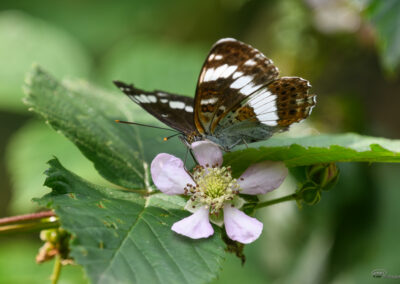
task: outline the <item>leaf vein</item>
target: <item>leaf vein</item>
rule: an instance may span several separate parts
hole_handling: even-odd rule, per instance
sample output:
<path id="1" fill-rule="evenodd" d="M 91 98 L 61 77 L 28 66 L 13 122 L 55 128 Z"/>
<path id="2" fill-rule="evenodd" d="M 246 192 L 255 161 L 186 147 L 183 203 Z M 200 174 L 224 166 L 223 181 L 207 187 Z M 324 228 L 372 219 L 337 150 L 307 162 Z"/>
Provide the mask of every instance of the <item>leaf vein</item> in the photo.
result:
<path id="1" fill-rule="evenodd" d="M 190 282 L 186 277 L 185 273 L 184 272 L 173 257 L 165 245 L 161 240 L 159 236 L 150 224 L 144 217 L 143 220 L 147 225 L 156 237 L 161 246 L 166 252 L 168 256 L 172 261 L 178 269 L 182 275 L 186 283 L 190 283 Z"/>

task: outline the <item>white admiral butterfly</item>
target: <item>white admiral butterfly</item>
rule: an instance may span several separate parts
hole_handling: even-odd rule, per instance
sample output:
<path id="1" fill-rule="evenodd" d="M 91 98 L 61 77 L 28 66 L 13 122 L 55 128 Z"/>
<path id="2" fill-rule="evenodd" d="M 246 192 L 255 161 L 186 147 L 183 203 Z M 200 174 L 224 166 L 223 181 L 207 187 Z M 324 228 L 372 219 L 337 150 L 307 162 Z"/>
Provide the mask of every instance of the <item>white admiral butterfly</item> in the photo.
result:
<path id="1" fill-rule="evenodd" d="M 278 77 L 279 73 L 273 62 L 256 49 L 246 44 L 231 38 L 225 38 L 216 42 L 212 48 L 203 66 L 198 80 L 195 98 L 178 95 L 160 91 L 149 92 L 138 89 L 119 81 L 114 81 L 116 86 L 144 109 L 167 125 L 182 133 L 184 141 L 189 144 L 195 141 L 208 139 L 220 145 L 224 150 L 229 150 L 239 144 L 254 142 L 270 138 L 274 133 L 286 130 L 292 123 L 301 121 L 310 115 L 312 109 L 316 103 L 316 96 L 307 93 L 311 86 L 308 81 L 298 77 Z"/>

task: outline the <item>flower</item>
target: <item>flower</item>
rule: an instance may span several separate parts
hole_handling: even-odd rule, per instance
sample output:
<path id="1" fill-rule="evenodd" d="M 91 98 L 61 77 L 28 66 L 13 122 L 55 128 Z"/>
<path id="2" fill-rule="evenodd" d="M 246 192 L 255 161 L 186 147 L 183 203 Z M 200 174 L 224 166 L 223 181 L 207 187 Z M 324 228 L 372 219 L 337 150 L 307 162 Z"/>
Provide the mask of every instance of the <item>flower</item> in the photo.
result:
<path id="1" fill-rule="evenodd" d="M 206 140 L 192 143 L 191 147 L 194 155 L 199 165 L 195 167 L 193 173 L 189 174 L 185 169 L 182 160 L 166 153 L 161 153 L 154 158 L 151 165 L 151 173 L 154 183 L 161 192 L 171 195 L 183 194 L 191 196 L 184 208 L 194 214 L 173 224 L 171 229 L 177 233 L 195 239 L 206 238 L 212 235 L 214 231 L 210 221 L 220 226 L 224 223 L 227 235 L 231 239 L 246 244 L 255 241 L 261 234 L 263 227 L 261 222 L 239 210 L 245 202 L 238 193 L 251 195 L 264 194 L 279 187 L 289 172 L 282 162 L 276 162 L 266 161 L 252 165 L 237 179 L 232 177 L 230 167 L 222 167 L 223 158 L 221 149 L 212 142 Z"/>

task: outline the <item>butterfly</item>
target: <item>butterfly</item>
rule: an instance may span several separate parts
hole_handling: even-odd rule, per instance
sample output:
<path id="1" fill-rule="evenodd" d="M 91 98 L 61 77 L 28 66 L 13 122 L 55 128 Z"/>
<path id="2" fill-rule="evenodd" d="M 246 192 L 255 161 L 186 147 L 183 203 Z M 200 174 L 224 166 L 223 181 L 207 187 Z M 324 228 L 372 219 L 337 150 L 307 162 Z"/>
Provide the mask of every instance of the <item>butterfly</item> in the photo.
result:
<path id="1" fill-rule="evenodd" d="M 212 47 L 204 63 L 200 73 L 194 98 L 184 96 L 156 90 L 150 92 L 135 88 L 132 84 L 127 84 L 120 81 L 114 81 L 115 85 L 130 98 L 144 109 L 162 122 L 182 134 L 182 138 L 189 146 L 192 142 L 207 139 L 219 144 L 224 150 L 228 151 L 237 145 L 250 143 L 268 139 L 275 133 L 287 130 L 292 123 L 299 122 L 308 117 L 316 103 L 316 96 L 308 93 L 311 86 L 308 81 L 299 77 L 279 77 L 278 68 L 274 66 L 273 62 L 258 50 L 240 41 L 230 38 L 224 38 L 216 42 Z"/>

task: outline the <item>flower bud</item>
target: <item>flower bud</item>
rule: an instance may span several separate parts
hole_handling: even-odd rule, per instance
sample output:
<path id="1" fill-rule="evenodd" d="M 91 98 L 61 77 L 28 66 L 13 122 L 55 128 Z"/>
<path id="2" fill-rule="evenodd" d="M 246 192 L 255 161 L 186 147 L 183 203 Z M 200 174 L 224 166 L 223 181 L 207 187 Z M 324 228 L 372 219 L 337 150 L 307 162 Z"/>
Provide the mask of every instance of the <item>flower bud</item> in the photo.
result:
<path id="1" fill-rule="evenodd" d="M 307 171 L 306 169 L 308 179 L 313 182 L 317 185 L 323 190 L 328 190 L 332 188 L 336 183 L 338 179 L 339 174 L 339 170 L 336 165 L 335 163 L 330 163 L 326 164 L 321 164 L 313 165 L 307 168 Z"/>
<path id="2" fill-rule="evenodd" d="M 302 192 L 302 196 L 304 203 L 306 203 L 308 205 L 314 205 L 318 203 L 320 201 L 321 197 L 321 193 L 319 189 L 315 187 L 307 187 L 309 188 L 305 188 Z"/>
<path id="3" fill-rule="evenodd" d="M 69 248 L 69 241 L 71 236 L 68 232 L 61 228 L 57 228 L 53 229 L 48 229 L 40 231 L 40 238 L 44 243 L 42 247 L 40 248 L 36 258 L 37 263 L 41 263 L 51 259 L 56 255 L 60 255 L 63 261 L 68 260 Z"/>
<path id="4" fill-rule="evenodd" d="M 299 206 L 301 207 L 301 204 L 304 203 L 308 205 L 314 205 L 318 203 L 320 201 L 321 197 L 321 190 L 319 186 L 314 184 L 314 183 L 309 181 L 304 184 L 296 191 L 297 201 Z"/>
<path id="5" fill-rule="evenodd" d="M 56 244 L 59 240 L 59 234 L 58 229 L 48 229 L 46 230 L 42 230 L 40 233 L 40 239 L 45 242 L 49 242 L 53 244 Z"/>

